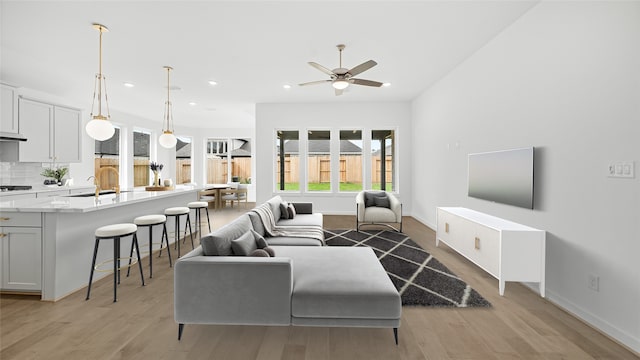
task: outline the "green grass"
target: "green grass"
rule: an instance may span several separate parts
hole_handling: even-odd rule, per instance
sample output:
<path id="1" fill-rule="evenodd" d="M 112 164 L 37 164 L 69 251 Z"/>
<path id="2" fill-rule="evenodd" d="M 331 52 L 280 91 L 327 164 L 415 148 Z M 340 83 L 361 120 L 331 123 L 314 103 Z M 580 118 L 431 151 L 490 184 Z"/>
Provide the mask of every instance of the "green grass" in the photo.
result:
<path id="1" fill-rule="evenodd" d="M 330 183 L 308 183 L 308 191 L 331 191 Z M 362 183 L 340 183 L 340 191 L 348 192 L 351 191 L 358 191 L 362 190 Z M 285 183 L 285 191 L 299 191 L 300 187 L 299 188 L 299 183 Z M 277 189 L 280 189 L 280 183 L 276 183 Z"/>
<path id="2" fill-rule="evenodd" d="M 381 184 L 379 183 L 372 183 L 372 190 L 381 190 Z M 386 191 L 392 191 L 393 188 L 393 184 L 389 182 L 388 182 L 384 185 L 386 185 Z"/>

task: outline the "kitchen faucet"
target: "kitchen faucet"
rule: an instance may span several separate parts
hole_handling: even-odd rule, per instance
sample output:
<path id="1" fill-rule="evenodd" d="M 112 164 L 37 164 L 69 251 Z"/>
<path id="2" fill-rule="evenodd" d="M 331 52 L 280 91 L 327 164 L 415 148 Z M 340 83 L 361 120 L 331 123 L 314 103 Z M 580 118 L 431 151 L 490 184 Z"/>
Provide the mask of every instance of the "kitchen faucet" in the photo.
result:
<path id="1" fill-rule="evenodd" d="M 111 190 L 115 190 L 116 194 L 120 194 L 119 177 L 119 172 L 113 167 L 104 167 L 99 169 L 96 173 L 96 176 L 91 176 L 87 178 L 87 181 L 92 178 L 94 179 L 94 183 L 96 186 L 95 194 L 96 198 L 98 197 L 102 188 L 101 188 L 99 179 L 104 171 L 110 171 L 115 173 L 116 183 L 116 185 Z"/>

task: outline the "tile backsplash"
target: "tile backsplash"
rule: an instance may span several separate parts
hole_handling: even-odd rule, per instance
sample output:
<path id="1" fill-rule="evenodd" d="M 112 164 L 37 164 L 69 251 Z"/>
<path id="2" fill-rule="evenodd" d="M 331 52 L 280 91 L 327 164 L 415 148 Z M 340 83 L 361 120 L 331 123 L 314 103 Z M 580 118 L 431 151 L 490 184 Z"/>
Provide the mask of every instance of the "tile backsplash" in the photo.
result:
<path id="1" fill-rule="evenodd" d="M 0 162 L 0 184 L 5 185 L 40 185 L 44 183 L 45 178 L 40 175 L 44 168 L 50 167 L 50 164 L 42 163 L 3 162 Z M 68 166 L 68 164 L 56 164 L 57 167 L 62 166 Z"/>

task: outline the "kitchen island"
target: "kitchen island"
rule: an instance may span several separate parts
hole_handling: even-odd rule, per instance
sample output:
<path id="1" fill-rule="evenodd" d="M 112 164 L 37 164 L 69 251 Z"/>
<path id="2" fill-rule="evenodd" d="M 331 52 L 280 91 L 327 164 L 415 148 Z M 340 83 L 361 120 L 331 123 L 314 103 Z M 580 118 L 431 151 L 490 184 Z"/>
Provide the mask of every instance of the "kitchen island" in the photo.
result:
<path id="1" fill-rule="evenodd" d="M 40 293 L 42 300 L 56 301 L 67 295 L 87 286 L 91 265 L 96 229 L 101 226 L 119 223 L 132 223 L 135 217 L 150 214 L 163 214 L 165 208 L 177 206 L 186 206 L 187 202 L 196 201 L 200 187 L 179 186 L 172 191 L 124 191 L 119 194 L 100 195 L 100 197 L 71 195 L 46 198 L 9 201 L 0 201 L 0 245 L 2 291 L 11 291 Z M 113 243 L 106 242 L 100 246 L 97 263 L 113 259 Z M 148 251 L 147 228 L 138 230 L 145 233 L 138 235 L 142 253 Z M 127 257 L 129 251 L 128 238 L 123 243 L 121 257 Z M 159 241 L 163 227 L 155 227 L 153 237 Z M 111 273 L 99 272 L 94 275 L 94 282 Z M 167 229 L 173 229 L 173 224 L 167 223 Z"/>

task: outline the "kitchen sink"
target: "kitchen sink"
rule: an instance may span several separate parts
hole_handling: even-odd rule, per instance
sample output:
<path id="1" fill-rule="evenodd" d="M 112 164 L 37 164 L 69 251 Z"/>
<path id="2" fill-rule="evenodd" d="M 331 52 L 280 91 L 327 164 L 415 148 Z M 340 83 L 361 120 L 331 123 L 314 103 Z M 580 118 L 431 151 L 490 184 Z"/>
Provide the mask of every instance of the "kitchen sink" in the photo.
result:
<path id="1" fill-rule="evenodd" d="M 84 194 L 80 194 L 70 195 L 66 197 L 95 197 L 95 193 L 86 193 Z M 107 191 L 102 191 L 98 194 L 101 195 L 115 194 L 115 190 L 109 190 Z M 124 193 L 129 192 L 131 191 L 122 191 L 119 193 Z"/>

